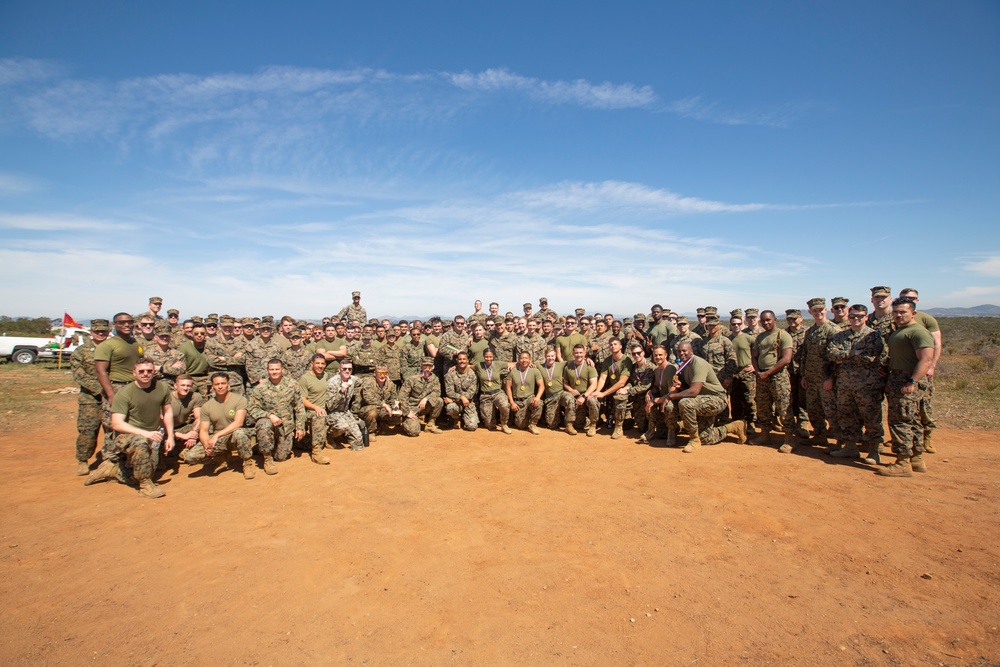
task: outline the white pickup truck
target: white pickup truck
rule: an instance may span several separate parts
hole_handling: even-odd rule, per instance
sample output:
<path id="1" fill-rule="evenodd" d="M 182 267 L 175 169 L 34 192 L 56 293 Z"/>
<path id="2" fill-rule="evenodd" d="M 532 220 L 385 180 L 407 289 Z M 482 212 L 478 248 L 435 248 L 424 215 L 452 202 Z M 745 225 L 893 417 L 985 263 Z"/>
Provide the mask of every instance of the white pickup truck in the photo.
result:
<path id="1" fill-rule="evenodd" d="M 69 356 L 75 348 L 89 339 L 89 331 L 82 328 L 66 328 L 57 335 L 49 337 L 21 337 L 0 335 L 0 358 L 20 364 L 31 364 L 38 358 L 54 358 L 61 353 L 65 358 Z"/>

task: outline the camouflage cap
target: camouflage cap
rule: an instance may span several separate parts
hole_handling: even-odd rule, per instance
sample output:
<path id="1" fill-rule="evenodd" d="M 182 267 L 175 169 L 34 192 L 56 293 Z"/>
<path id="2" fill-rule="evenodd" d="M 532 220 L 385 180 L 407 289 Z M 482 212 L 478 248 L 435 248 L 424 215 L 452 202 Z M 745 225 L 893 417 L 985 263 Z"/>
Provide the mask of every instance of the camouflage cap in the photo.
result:
<path id="1" fill-rule="evenodd" d="M 250 317 L 244 317 L 241 321 L 242 326 L 247 327 L 245 326 L 255 327 L 255 322 L 254 318 Z"/>
<path id="2" fill-rule="evenodd" d="M 298 320 L 295 325 L 301 328 L 307 327 L 309 323 L 308 323 L 304 320 Z"/>
<path id="3" fill-rule="evenodd" d="M 735 318 L 737 317 L 742 318 L 743 316 L 743 312 L 741 308 L 736 308 L 732 310 L 731 309 L 730 314 L 731 318 Z"/>
<path id="4" fill-rule="evenodd" d="M 718 313 L 718 308 L 714 306 L 706 306 L 704 309 L 706 315 L 713 315 L 713 314 L 717 315 Z"/>
<path id="5" fill-rule="evenodd" d="M 786 319 L 795 318 L 800 318 L 802 317 L 800 309 L 786 309 L 785 311 Z"/>
<path id="6" fill-rule="evenodd" d="M 196 323 L 204 323 L 204 319 L 200 316 L 195 315 L 191 317 L 191 320 Z"/>
<path id="7" fill-rule="evenodd" d="M 891 296 L 892 294 L 891 288 L 887 286 L 876 286 L 871 288 L 871 295 L 874 297 L 880 297 Z"/>
<path id="8" fill-rule="evenodd" d="M 679 316 L 677 320 L 677 324 L 689 324 L 689 319 L 685 316 Z"/>
<path id="9" fill-rule="evenodd" d="M 165 335 L 169 336 L 172 332 L 172 328 L 170 324 L 162 321 L 155 324 L 154 329 L 154 335 Z"/>
<path id="10" fill-rule="evenodd" d="M 268 315 L 261 318 L 260 323 L 260 328 L 274 328 L 274 320 L 273 316 Z"/>
<path id="11" fill-rule="evenodd" d="M 831 302 L 831 306 L 836 306 L 841 305 L 846 306 L 849 304 L 849 300 L 845 297 L 834 297 Z"/>
<path id="12" fill-rule="evenodd" d="M 297 329 L 293 329 L 290 333 L 289 335 L 289 339 L 302 338 L 302 333 L 301 331 Z"/>
<path id="13" fill-rule="evenodd" d="M 580 317 L 584 316 L 586 312 L 584 308 L 576 308 L 574 312 L 575 312 L 576 317 Z"/>
<path id="14" fill-rule="evenodd" d="M 706 314 L 705 325 L 716 325 L 720 324 L 720 319 L 717 314 Z"/>
<path id="15" fill-rule="evenodd" d="M 219 320 L 219 324 L 222 326 L 231 326 L 235 324 L 234 318 L 227 315 L 223 315 Z"/>
<path id="16" fill-rule="evenodd" d="M 826 298 L 818 297 L 807 300 L 807 305 L 810 311 L 814 309 L 821 308 L 826 309 Z"/>
<path id="17" fill-rule="evenodd" d="M 219 314 L 217 313 L 210 313 L 206 316 L 206 320 L 210 319 L 214 319 L 218 320 Z"/>
<path id="18" fill-rule="evenodd" d="M 706 311 L 703 307 L 701 308 L 697 308 L 696 311 L 697 315 L 702 316 L 706 315 Z"/>
<path id="19" fill-rule="evenodd" d="M 361 296 L 361 292 L 359 291 L 353 291 L 352 294 L 352 298 L 360 298 Z"/>
<path id="20" fill-rule="evenodd" d="M 453 323 L 453 320 L 449 319 L 446 319 L 442 320 L 442 325 L 445 327 L 451 327 Z"/>
<path id="21" fill-rule="evenodd" d="M 424 366 L 433 366 L 434 364 L 434 358 L 429 356 L 426 356 L 422 358 L 421 365 Z"/>
<path id="22" fill-rule="evenodd" d="M 533 304 L 529 303 L 531 302 L 527 302 L 523 304 L 523 309 L 529 309 L 533 308 Z"/>
<path id="23" fill-rule="evenodd" d="M 210 316 L 206 318 L 205 323 L 210 326 L 215 325 L 215 326 L 219 325 L 220 321 L 221 320 L 217 317 Z"/>
<path id="24" fill-rule="evenodd" d="M 179 311 L 178 309 L 174 309 L 172 308 L 167 310 L 168 317 L 172 316 L 177 317 L 179 317 Z"/>
<path id="25" fill-rule="evenodd" d="M 539 305 L 547 305 L 548 301 L 547 297 L 540 297 L 539 301 Z"/>
<path id="26" fill-rule="evenodd" d="M 751 317 L 749 316 L 753 316 L 755 317 L 759 315 L 759 309 L 757 308 L 747 308 L 745 312 L 746 316 Z"/>
<path id="27" fill-rule="evenodd" d="M 628 325 L 633 323 L 633 319 L 630 317 L 625 317 L 621 320 L 623 325 Z"/>
<path id="28" fill-rule="evenodd" d="M 646 320 L 646 315 L 643 313 L 636 313 L 634 316 L 634 321 L 640 321 L 645 322 Z"/>
<path id="29" fill-rule="evenodd" d="M 104 332 L 110 332 L 110 325 L 109 320 L 105 319 L 92 319 L 90 325 L 91 331 Z"/>
<path id="30" fill-rule="evenodd" d="M 153 296 L 149 298 L 149 303 L 158 304 L 162 304 L 163 300 L 162 297 L 157 296 Z"/>

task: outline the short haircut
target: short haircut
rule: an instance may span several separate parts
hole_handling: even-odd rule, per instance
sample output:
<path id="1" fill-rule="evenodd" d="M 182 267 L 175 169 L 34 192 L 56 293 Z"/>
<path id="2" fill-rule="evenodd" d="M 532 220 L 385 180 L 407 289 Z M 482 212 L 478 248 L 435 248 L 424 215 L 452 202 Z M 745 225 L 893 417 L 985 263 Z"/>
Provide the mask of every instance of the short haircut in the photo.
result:
<path id="1" fill-rule="evenodd" d="M 134 364 L 133 368 L 137 367 L 141 365 L 145 365 L 147 364 L 156 366 L 155 360 L 145 356 L 141 356 Z"/>
<path id="2" fill-rule="evenodd" d="M 272 358 L 270 359 L 269 359 L 266 365 L 269 366 L 273 364 L 279 364 L 283 369 L 284 365 L 283 363 L 280 359 L 276 358 Z"/>
<path id="3" fill-rule="evenodd" d="M 572 347 L 574 348 L 572 348 L 574 352 L 578 349 L 583 350 L 587 349 L 586 348 L 583 344 L 577 343 L 577 344 Z"/>
<path id="4" fill-rule="evenodd" d="M 214 380 L 218 378 L 222 378 L 227 380 L 228 383 L 229 377 L 227 373 L 222 371 L 218 371 L 210 374 L 210 383 L 214 383 Z"/>
<path id="5" fill-rule="evenodd" d="M 182 373 L 184 374 L 181 374 L 176 377 L 176 381 L 189 380 L 193 382 L 194 380 L 193 376 L 187 373 Z"/>
<path id="6" fill-rule="evenodd" d="M 905 305 L 909 305 L 912 311 L 916 312 L 916 304 L 912 297 L 898 297 L 892 301 L 892 307 L 894 308 L 898 306 Z"/>
<path id="7" fill-rule="evenodd" d="M 326 359 L 324 355 L 320 353 L 316 353 L 311 357 L 310 362 L 311 363 L 317 360 L 318 359 L 320 359 L 326 362 Z"/>
<path id="8" fill-rule="evenodd" d="M 863 304 L 854 304 L 850 306 L 849 311 L 860 311 L 866 314 L 868 313 L 868 307 Z"/>

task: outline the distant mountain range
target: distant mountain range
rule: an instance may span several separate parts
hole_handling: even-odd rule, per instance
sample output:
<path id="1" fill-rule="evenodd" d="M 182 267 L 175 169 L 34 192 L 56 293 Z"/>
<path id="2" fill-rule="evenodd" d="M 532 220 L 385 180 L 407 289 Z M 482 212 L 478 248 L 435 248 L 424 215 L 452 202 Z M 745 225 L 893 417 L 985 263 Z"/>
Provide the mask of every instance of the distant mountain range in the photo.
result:
<path id="1" fill-rule="evenodd" d="M 1000 317 L 1000 306 L 988 304 L 965 308 L 932 308 L 925 311 L 936 318 L 947 317 Z"/>

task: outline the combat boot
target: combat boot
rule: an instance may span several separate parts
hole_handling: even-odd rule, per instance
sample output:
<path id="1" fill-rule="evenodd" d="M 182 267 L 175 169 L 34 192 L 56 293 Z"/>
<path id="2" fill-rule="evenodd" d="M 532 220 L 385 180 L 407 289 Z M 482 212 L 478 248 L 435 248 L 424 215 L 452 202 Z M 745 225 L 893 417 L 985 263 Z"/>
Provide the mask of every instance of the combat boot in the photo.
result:
<path id="1" fill-rule="evenodd" d="M 255 479 L 257 470 L 256 464 L 253 458 L 248 458 L 243 460 L 243 474 L 245 479 L 248 480 Z"/>
<path id="2" fill-rule="evenodd" d="M 845 458 L 858 459 L 862 457 L 856 443 L 849 443 L 840 449 L 829 451 L 829 456 L 837 458 Z"/>
<path id="3" fill-rule="evenodd" d="M 528 430 L 531 434 L 536 435 L 540 435 L 540 431 L 535 423 L 530 423 L 528 426 Z"/>
<path id="4" fill-rule="evenodd" d="M 623 437 L 623 428 L 621 422 L 615 422 L 611 436 L 610 435 L 611 439 L 619 439 Z"/>
<path id="5" fill-rule="evenodd" d="M 909 458 L 904 456 L 899 456 L 895 463 L 879 469 L 876 474 L 891 477 L 912 477 L 913 475 L 911 463 Z"/>
<path id="6" fill-rule="evenodd" d="M 923 459 L 922 455 L 918 455 L 911 457 L 910 462 L 911 468 L 913 472 L 927 473 L 927 467 Z"/>
<path id="7" fill-rule="evenodd" d="M 586 437 L 592 437 L 596 436 L 596 425 L 588 420 L 586 427 Z"/>
<path id="8" fill-rule="evenodd" d="M 501 424 L 501 431 L 506 434 L 511 434 L 512 432 L 508 425 L 506 424 Z"/>
<path id="9" fill-rule="evenodd" d="M 647 431 L 637 439 L 637 444 L 647 444 L 651 442 L 655 437 L 655 429 L 652 424 L 650 424 Z"/>
<path id="10" fill-rule="evenodd" d="M 567 423 L 565 430 L 566 433 L 572 436 L 574 436 L 578 433 L 573 424 L 574 423 Z"/>
<path id="11" fill-rule="evenodd" d="M 931 442 L 931 433 L 925 433 L 923 439 L 924 453 L 932 454 L 936 453 L 936 449 L 933 446 Z"/>
<path id="12" fill-rule="evenodd" d="M 118 478 L 120 473 L 118 464 L 112 462 L 108 460 L 104 460 L 96 469 L 90 472 L 84 482 L 85 487 L 98 482 L 113 478 Z"/>
<path id="13" fill-rule="evenodd" d="M 429 422 L 426 423 L 424 428 L 425 432 L 433 434 L 441 434 L 443 431 L 433 423 Z"/>
<path id="14" fill-rule="evenodd" d="M 875 445 L 870 445 L 869 448 L 868 456 L 864 459 L 864 463 L 871 465 L 881 465 L 881 455 L 879 451 L 880 447 Z"/>
<path id="15" fill-rule="evenodd" d="M 164 491 L 154 484 L 152 480 L 147 478 L 139 482 L 139 495 L 145 497 L 153 499 L 164 497 L 166 495 Z"/>
<path id="16" fill-rule="evenodd" d="M 676 429 L 668 429 L 666 437 L 666 446 L 671 447 L 677 447 L 677 436 Z"/>
<path id="17" fill-rule="evenodd" d="M 86 476 L 90 474 L 89 462 L 85 461 L 78 461 L 77 463 L 76 476 Z"/>
<path id="18" fill-rule="evenodd" d="M 783 443 L 778 449 L 778 453 L 789 453 L 794 449 L 794 443 L 793 436 L 787 435 L 783 438 Z"/>
<path id="19" fill-rule="evenodd" d="M 725 425 L 725 430 L 727 434 L 732 434 L 736 435 L 737 441 L 740 444 L 745 444 L 747 441 L 745 421 L 739 420 L 735 420 Z"/>
<path id="20" fill-rule="evenodd" d="M 326 466 L 330 465 L 330 459 L 326 458 L 326 454 L 323 453 L 323 445 L 317 445 L 312 448 L 312 452 L 309 456 L 313 463 L 317 463 L 322 466 Z"/>
<path id="21" fill-rule="evenodd" d="M 682 452 L 687 453 L 692 453 L 696 451 L 703 446 L 699 435 L 696 431 L 690 435 L 687 443 L 682 450 Z"/>
<path id="22" fill-rule="evenodd" d="M 274 475 L 278 474 L 278 468 L 274 460 L 272 455 L 266 454 L 263 458 L 263 464 L 264 472 L 268 475 Z"/>

